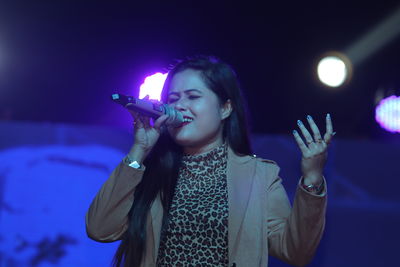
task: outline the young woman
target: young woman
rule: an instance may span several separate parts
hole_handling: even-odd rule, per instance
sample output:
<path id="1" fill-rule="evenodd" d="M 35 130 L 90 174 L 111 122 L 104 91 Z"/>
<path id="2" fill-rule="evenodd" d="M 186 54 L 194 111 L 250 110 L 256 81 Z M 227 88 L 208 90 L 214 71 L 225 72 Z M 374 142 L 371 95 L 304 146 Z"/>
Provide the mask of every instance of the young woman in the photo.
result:
<path id="1" fill-rule="evenodd" d="M 171 69 L 164 86 L 162 100 L 184 114 L 185 122 L 179 127 L 166 126 L 169 118 L 165 114 L 152 123 L 149 118 L 133 112 L 135 137 L 133 145 L 129 153 L 116 168 L 95 197 L 86 216 L 87 235 L 96 241 L 105 242 L 121 241 L 114 260 L 114 266 L 267 266 L 269 254 L 291 264 L 301 266 L 306 264 L 312 259 L 323 232 L 326 203 L 326 188 L 323 176 L 323 170 L 327 157 L 327 148 L 334 133 L 330 116 L 326 116 L 326 134 L 322 137 L 318 128 L 311 117 L 307 117 L 312 134 L 306 128 L 302 122 L 297 122 L 305 143 L 297 130 L 292 133 L 302 153 L 301 167 L 303 175 L 300 180 L 292 209 L 278 174 L 279 168 L 274 162 L 252 156 L 246 122 L 243 100 L 235 73 L 230 66 L 212 57 L 197 57 L 180 62 Z"/>

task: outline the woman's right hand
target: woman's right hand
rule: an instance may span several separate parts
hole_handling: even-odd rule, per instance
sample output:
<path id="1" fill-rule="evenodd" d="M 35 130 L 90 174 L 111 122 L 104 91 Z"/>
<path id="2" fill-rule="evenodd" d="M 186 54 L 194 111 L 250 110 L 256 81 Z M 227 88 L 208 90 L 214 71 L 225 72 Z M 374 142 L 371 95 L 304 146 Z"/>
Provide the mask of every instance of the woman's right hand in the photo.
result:
<path id="1" fill-rule="evenodd" d="M 161 128 L 169 117 L 168 115 L 163 115 L 154 121 L 153 126 L 150 121 L 150 117 L 142 115 L 137 112 L 128 109 L 133 118 L 134 130 L 134 143 L 129 153 L 129 157 L 141 163 L 149 153 L 153 147 L 156 143 L 159 137 L 161 132 Z M 130 104 L 126 105 L 129 106 Z"/>

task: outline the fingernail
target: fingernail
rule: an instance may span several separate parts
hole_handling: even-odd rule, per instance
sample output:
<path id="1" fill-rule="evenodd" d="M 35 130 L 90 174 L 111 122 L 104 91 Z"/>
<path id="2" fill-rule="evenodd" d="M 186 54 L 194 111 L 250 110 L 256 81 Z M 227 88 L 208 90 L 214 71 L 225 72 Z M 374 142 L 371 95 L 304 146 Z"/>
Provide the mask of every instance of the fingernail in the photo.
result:
<path id="1" fill-rule="evenodd" d="M 295 130 L 293 130 L 293 134 L 297 134 L 297 131 Z"/>
<path id="2" fill-rule="evenodd" d="M 333 131 L 332 136 L 336 135 L 336 132 L 334 132 Z"/>
<path id="3" fill-rule="evenodd" d="M 326 117 L 329 119 L 331 119 L 331 117 L 329 113 L 327 113 Z"/>
<path id="4" fill-rule="evenodd" d="M 309 115 L 307 115 L 307 120 L 311 121 L 312 119 L 313 118 Z"/>
<path id="5" fill-rule="evenodd" d="M 300 126 L 304 124 L 300 121 L 302 120 L 297 120 L 297 124 Z"/>

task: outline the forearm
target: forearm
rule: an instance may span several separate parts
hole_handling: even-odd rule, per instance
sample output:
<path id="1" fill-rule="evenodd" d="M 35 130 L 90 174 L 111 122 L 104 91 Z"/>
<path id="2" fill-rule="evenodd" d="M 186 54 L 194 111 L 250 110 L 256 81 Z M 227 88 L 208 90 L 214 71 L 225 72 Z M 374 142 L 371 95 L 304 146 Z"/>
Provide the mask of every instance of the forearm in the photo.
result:
<path id="1" fill-rule="evenodd" d="M 311 261 L 322 237 L 323 232 L 325 225 L 325 218 L 327 198 L 326 191 L 326 187 L 323 188 L 323 191 L 318 194 L 308 192 L 299 184 L 295 197 L 291 214 L 289 218 L 288 225 L 290 228 L 290 234 L 291 242 L 293 245 L 293 253 L 298 255 L 299 261 L 304 265 Z"/>
<path id="2" fill-rule="evenodd" d="M 105 242 L 111 242 L 119 239 L 128 227 L 128 214 L 132 206 L 134 198 L 134 192 L 136 187 L 140 182 L 142 178 L 144 170 L 142 169 L 135 169 L 121 163 L 117 166 L 108 179 L 103 185 L 92 202 L 86 215 L 86 228 L 88 236 L 96 241 Z"/>
<path id="3" fill-rule="evenodd" d="M 308 192 L 299 184 L 294 201 L 292 210 L 285 205 L 278 205 L 282 211 L 275 211 L 274 220 L 270 222 L 270 228 L 269 241 L 271 254 L 279 258 L 284 261 L 297 266 L 303 266 L 311 261 L 321 239 L 325 223 L 326 195 L 326 191 L 323 191 L 319 196 Z M 284 197 L 275 196 L 276 203 L 283 203 Z M 283 187 L 274 191 L 275 195 L 284 193 Z"/>

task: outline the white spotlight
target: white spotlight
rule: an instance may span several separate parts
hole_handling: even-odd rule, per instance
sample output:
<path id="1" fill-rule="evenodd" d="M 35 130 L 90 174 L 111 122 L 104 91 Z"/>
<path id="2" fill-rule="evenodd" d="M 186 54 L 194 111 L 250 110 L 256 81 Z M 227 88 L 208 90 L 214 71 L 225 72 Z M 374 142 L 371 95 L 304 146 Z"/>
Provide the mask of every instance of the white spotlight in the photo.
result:
<path id="1" fill-rule="evenodd" d="M 325 85 L 331 87 L 339 87 L 349 80 L 351 72 L 351 65 L 349 59 L 342 54 L 337 52 L 332 52 L 325 55 L 319 62 L 317 68 L 317 72 L 319 80 Z"/>

